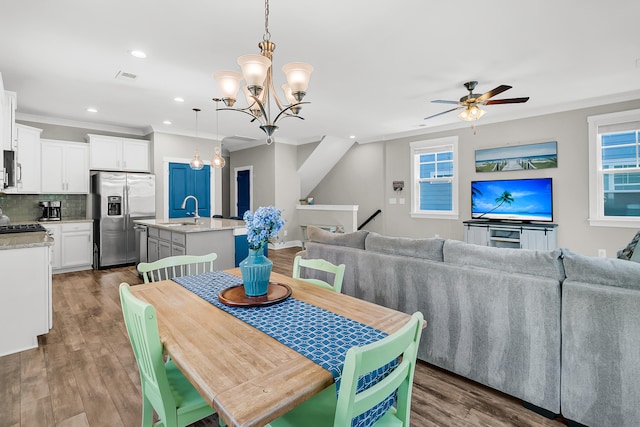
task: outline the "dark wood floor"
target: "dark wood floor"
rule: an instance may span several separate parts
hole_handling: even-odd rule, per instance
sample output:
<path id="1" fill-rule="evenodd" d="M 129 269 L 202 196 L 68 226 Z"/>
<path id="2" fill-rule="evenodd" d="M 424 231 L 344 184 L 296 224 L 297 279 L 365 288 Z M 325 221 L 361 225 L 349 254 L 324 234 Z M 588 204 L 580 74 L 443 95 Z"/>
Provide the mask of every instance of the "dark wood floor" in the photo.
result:
<path id="1" fill-rule="evenodd" d="M 56 426 L 61 427 L 90 426 L 139 426 L 141 406 L 139 377 L 122 318 L 117 287 L 122 282 L 141 283 L 133 267 L 54 275 L 53 283 L 54 328 L 48 334 L 40 337 L 39 348 L 0 358 L 0 427 Z M 564 426 L 563 422 L 549 420 L 523 408 L 517 400 L 467 380 L 432 367 L 424 363 L 418 363 L 415 376 L 411 426 Z M 274 271 L 290 275 L 293 257 L 299 248 L 272 250 L 268 254 L 274 262 Z M 197 426 L 213 426 L 218 424 L 214 416 L 193 425 Z"/>

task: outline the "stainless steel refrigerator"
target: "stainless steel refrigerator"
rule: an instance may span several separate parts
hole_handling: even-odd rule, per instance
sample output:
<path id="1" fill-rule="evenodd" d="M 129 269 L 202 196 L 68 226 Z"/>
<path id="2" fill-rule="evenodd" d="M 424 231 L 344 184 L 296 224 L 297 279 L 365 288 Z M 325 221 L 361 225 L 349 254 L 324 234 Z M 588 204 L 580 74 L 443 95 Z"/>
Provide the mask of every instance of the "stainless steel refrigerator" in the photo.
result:
<path id="1" fill-rule="evenodd" d="M 134 226 L 134 219 L 155 219 L 155 175 L 142 173 L 106 172 L 99 172 L 92 176 L 92 187 L 95 250 L 94 257 L 94 268 L 102 268 L 110 266 L 130 264 L 139 262 L 139 253 Z"/>

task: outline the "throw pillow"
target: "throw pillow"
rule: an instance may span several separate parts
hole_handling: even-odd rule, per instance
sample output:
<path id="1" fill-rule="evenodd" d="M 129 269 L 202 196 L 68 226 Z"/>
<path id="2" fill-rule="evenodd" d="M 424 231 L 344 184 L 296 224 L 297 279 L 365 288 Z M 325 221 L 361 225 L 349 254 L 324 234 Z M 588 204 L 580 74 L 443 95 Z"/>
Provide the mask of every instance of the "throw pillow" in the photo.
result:
<path id="1" fill-rule="evenodd" d="M 617 258 L 621 259 L 630 260 L 634 254 L 635 249 L 639 240 L 640 240 L 640 231 L 638 231 L 629 244 L 618 254 Z"/>

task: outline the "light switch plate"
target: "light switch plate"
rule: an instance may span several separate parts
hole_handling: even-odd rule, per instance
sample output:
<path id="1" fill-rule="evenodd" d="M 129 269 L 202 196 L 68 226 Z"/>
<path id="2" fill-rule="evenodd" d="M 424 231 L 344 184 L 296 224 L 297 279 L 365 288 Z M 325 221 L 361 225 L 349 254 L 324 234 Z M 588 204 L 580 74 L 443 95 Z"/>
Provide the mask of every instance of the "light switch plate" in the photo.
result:
<path id="1" fill-rule="evenodd" d="M 397 199 L 395 198 L 390 198 L 389 200 L 389 204 L 394 205 L 397 203 Z"/>

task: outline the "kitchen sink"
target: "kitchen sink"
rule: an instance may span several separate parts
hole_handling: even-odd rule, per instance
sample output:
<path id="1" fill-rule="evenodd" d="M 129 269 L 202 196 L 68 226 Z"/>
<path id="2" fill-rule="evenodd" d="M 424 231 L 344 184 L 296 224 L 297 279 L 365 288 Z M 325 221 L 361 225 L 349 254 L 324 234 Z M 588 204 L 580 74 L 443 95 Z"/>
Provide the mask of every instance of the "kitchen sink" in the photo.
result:
<path id="1" fill-rule="evenodd" d="M 169 222 L 167 223 L 158 223 L 157 225 L 168 227 L 187 226 L 194 226 L 201 225 L 201 223 L 191 222 Z"/>

